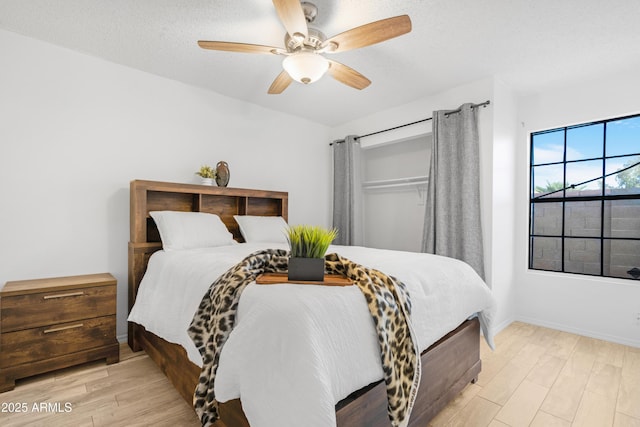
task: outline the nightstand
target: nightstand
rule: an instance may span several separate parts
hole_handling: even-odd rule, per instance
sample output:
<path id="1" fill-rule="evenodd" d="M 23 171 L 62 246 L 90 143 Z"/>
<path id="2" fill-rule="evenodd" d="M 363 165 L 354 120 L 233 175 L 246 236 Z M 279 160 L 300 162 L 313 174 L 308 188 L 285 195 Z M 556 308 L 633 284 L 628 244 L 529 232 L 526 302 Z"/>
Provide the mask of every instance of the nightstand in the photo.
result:
<path id="1" fill-rule="evenodd" d="M 119 359 L 119 345 L 116 339 L 116 279 L 109 273 L 78 276 L 7 282 L 0 292 L 0 392 L 11 390 L 16 386 L 14 380 L 99 359 L 106 359 L 107 364 L 117 363 Z"/>

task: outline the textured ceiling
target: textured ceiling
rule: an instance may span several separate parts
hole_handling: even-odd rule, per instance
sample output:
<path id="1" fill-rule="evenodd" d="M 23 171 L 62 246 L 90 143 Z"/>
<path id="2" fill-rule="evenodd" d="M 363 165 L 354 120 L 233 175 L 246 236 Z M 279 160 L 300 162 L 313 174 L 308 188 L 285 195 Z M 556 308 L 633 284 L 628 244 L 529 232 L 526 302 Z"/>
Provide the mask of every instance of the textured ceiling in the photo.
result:
<path id="1" fill-rule="evenodd" d="M 42 40 L 114 62 L 215 91 L 222 94 L 332 126 L 485 77 L 496 76 L 522 95 L 561 86 L 573 80 L 584 81 L 607 73 L 640 67 L 640 0 L 342 0 L 316 0 L 319 11 L 314 25 L 329 37 L 359 25 L 397 15 L 408 14 L 413 22 L 412 33 L 372 46 L 332 55 L 334 59 L 359 71 L 373 82 L 361 92 L 343 85 L 327 76 L 308 87 L 294 82 L 282 95 L 267 95 L 267 89 L 281 69 L 281 56 L 208 51 L 198 48 L 196 40 L 212 40 L 283 46 L 284 31 L 270 0 L 0 0 L 0 28 Z"/>

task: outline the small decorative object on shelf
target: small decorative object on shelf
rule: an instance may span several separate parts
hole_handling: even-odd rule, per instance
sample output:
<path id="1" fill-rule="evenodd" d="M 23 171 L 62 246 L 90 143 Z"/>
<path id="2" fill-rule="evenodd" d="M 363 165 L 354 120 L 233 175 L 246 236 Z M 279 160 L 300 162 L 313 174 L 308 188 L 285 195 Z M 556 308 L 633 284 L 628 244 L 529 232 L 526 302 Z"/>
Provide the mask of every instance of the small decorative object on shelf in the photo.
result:
<path id="1" fill-rule="evenodd" d="M 333 241 L 337 235 L 337 229 L 326 229 L 318 226 L 300 225 L 290 227 L 286 230 L 288 243 L 290 248 L 290 256 L 288 268 L 288 281 L 315 281 L 322 282 L 324 279 L 324 256 L 329 246 Z"/>
<path id="2" fill-rule="evenodd" d="M 204 185 L 213 185 L 214 180 L 216 177 L 216 172 L 212 167 L 207 165 L 204 165 L 200 167 L 200 168 L 195 174 L 201 177 L 201 183 Z"/>
<path id="3" fill-rule="evenodd" d="M 225 161 L 221 161 L 217 163 L 215 172 L 216 176 L 215 178 L 217 185 L 221 187 L 225 187 L 228 185 L 230 177 L 230 173 L 228 165 Z"/>

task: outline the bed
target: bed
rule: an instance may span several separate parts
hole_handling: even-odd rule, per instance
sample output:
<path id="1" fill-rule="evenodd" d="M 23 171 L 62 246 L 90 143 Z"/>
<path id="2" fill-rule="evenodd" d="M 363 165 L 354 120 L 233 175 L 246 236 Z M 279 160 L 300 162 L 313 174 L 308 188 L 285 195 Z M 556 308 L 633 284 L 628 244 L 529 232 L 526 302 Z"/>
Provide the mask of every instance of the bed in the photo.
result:
<path id="1" fill-rule="evenodd" d="M 280 216 L 286 220 L 288 213 L 288 193 L 281 192 L 213 187 L 137 180 L 131 182 L 130 191 L 131 203 L 129 257 L 129 311 L 133 308 L 151 256 L 162 248 L 159 232 L 149 212 L 158 211 L 206 212 L 217 214 L 238 243 L 244 241 L 233 215 Z M 459 324 L 446 333 L 422 352 L 422 373 L 420 387 L 409 425 L 414 426 L 423 426 L 432 418 L 469 383 L 476 380 L 481 368 L 479 349 L 480 323 L 477 318 L 461 319 Z M 129 322 L 128 341 L 133 351 L 144 350 L 154 360 L 187 402 L 191 404 L 201 368 L 191 360 L 184 347 L 164 339 L 133 322 Z M 389 426 L 390 422 L 387 414 L 387 399 L 384 382 L 380 380 L 354 391 L 335 405 L 335 417 L 337 426 Z M 220 404 L 221 427 L 249 426 L 240 398 L 234 398 Z"/>

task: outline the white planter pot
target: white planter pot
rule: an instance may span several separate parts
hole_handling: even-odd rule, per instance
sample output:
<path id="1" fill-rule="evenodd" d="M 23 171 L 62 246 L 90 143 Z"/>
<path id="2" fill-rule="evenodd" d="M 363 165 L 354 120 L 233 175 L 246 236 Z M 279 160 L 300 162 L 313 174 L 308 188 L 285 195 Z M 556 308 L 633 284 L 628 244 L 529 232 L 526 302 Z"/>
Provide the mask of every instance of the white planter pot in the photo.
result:
<path id="1" fill-rule="evenodd" d="M 212 178 L 201 178 L 201 184 L 204 185 L 214 185 L 214 179 Z"/>

